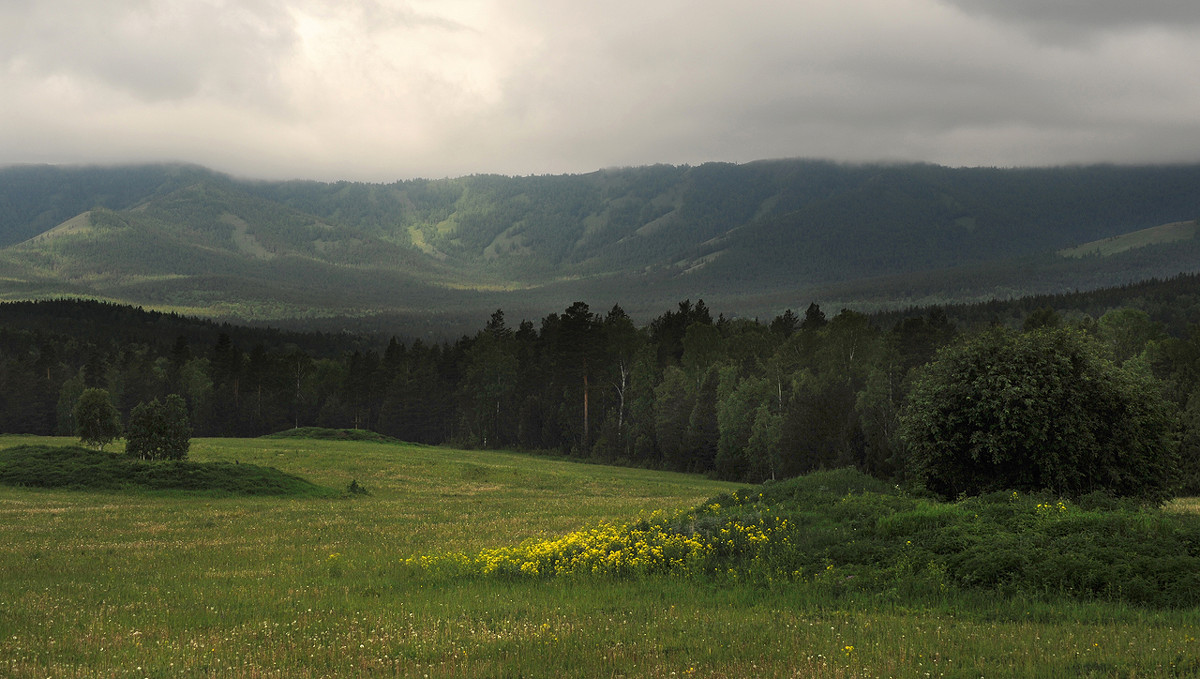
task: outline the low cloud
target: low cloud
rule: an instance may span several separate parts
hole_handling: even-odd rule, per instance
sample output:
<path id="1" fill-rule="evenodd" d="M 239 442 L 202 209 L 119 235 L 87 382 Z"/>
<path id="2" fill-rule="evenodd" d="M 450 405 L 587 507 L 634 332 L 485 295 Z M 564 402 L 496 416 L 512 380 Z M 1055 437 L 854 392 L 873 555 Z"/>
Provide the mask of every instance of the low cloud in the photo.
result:
<path id="1" fill-rule="evenodd" d="M 1200 5 L 1188 0 L 1144 0 L 1137 2 L 1114 0 L 945 0 L 950 4 L 972 13 L 976 13 L 1048 31 L 1056 30 L 1071 33 L 1094 29 L 1117 30 L 1149 26 L 1174 28 L 1185 25 L 1200 26 Z"/>
<path id="2" fill-rule="evenodd" d="M 228 1 L 121 0 L 101 5 L 75 0 L 37 0 L 0 5 L 0 84 L 7 98 L 0 110 L 0 163 L 188 160 L 244 175 L 385 180 L 478 172 L 545 173 L 589 171 L 604 166 L 801 156 L 851 160 L 919 160 L 952 164 L 1005 165 L 1200 160 L 1200 75 L 1183 66 L 1200 58 L 1200 12 L 1188 3 L 1004 3 L 985 0 L 873 0 L 749 3 L 614 0 L 604 4 L 484 0 L 337 2 L 314 0 Z"/>

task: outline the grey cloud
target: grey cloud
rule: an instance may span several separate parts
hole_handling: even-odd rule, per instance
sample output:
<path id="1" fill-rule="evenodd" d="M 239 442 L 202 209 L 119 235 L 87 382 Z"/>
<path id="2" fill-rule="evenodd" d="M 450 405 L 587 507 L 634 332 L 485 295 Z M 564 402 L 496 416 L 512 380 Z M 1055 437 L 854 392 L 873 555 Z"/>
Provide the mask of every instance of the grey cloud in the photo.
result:
<path id="1" fill-rule="evenodd" d="M 133 0 L 99 3 L 86 1 L 53 0 L 39 3 L 7 4 L 0 11 L 0 23 L 11 27 L 3 35 L 0 60 L 18 70 L 46 75 L 89 79 L 149 102 L 184 98 L 205 91 L 235 99 L 264 102 L 271 97 L 278 62 L 286 56 L 295 38 L 284 6 L 274 2 L 155 3 Z"/>
<path id="2" fill-rule="evenodd" d="M 605 4 L 517 0 L 414 1 L 394 0 L 114 0 L 0 0 L 0 82 L 8 99 L 0 110 L 0 153 L 10 162 L 54 150 L 61 158 L 87 160 L 106 139 L 105 158 L 162 153 L 235 171 L 331 179 L 586 171 L 609 165 L 816 156 L 845 160 L 919 160 L 956 164 L 1003 164 L 1200 159 L 1200 75 L 1186 68 L 1200 53 L 1200 10 L 1179 2 L 1122 3 L 967 0 L 765 0 L 740 4 L 714 0 L 611 0 Z M 63 78 L 94 83 L 75 98 L 59 96 Z"/>
<path id="3" fill-rule="evenodd" d="M 1200 153 L 1195 136 L 1157 124 L 1144 112 L 1167 105 L 1169 91 L 1200 92 L 1196 82 L 1172 82 L 1169 73 L 1192 51 L 1188 29 L 1164 31 L 1170 38 L 1135 34 L 1118 43 L 1077 44 L 1067 51 L 1013 29 L 1012 22 L 1050 22 L 1056 15 L 1014 10 L 1004 22 L 973 12 L 952 11 L 938 2 L 907 4 L 904 12 L 887 13 L 888 2 L 855 3 L 855 8 L 820 2 L 751 4 L 731 13 L 725 5 L 712 4 L 707 17 L 700 7 L 662 14 L 640 13 L 636 25 L 620 26 L 635 11 L 618 1 L 606 17 L 584 8 L 553 18 L 533 69 L 511 75 L 506 90 L 507 121 L 521 141 L 512 145 L 524 167 L 537 171 L 537 162 L 573 162 L 575 167 L 663 162 L 695 162 L 803 155 L 852 160 L 920 160 L 958 164 L 1006 164 L 1101 161 L 1143 162 L 1163 155 L 1163 134 L 1177 139 L 1171 158 Z M 1122 26 L 1121 8 L 1089 16 L 1087 30 Z M 1198 111 L 1198 106 L 1182 100 L 1183 110 Z M 1159 19 L 1175 15 L 1160 8 Z"/>
<path id="4" fill-rule="evenodd" d="M 1175 27 L 1200 24 L 1200 4 L 1192 0 L 944 0 L 949 4 L 973 14 L 979 14 L 1022 25 L 1048 37 L 1052 35 L 1071 36 L 1082 32 L 1098 30 L 1118 30 L 1149 26 Z"/>

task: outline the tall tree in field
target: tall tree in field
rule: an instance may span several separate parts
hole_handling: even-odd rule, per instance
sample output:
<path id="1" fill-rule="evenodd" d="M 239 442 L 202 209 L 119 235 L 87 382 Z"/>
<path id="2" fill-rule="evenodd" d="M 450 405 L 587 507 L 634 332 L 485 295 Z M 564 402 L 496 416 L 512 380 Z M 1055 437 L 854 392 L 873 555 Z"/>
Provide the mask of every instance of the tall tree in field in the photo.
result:
<path id="1" fill-rule="evenodd" d="M 121 435 L 122 429 L 119 412 L 112 404 L 107 391 L 99 388 L 87 388 L 82 393 L 73 411 L 77 434 L 83 444 L 93 446 L 100 450 Z"/>

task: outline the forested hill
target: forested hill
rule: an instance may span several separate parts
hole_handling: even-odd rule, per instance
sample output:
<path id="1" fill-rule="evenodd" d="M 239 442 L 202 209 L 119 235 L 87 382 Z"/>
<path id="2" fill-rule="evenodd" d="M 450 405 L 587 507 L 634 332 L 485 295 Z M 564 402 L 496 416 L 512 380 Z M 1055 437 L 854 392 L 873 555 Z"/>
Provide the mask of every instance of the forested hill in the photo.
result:
<path id="1" fill-rule="evenodd" d="M 151 347 L 162 353 L 181 341 L 192 346 L 214 346 L 223 334 L 248 347 L 259 346 L 271 351 L 302 351 L 317 357 L 340 357 L 350 351 L 376 349 L 382 341 L 365 335 L 308 331 L 292 331 L 276 328 L 239 325 L 115 304 L 81 299 L 58 299 L 60 300 L 0 302 L 0 337 L 32 337 L 35 346 L 39 338 L 72 338 L 78 346 L 122 347 L 132 345 Z"/>
<path id="2" fill-rule="evenodd" d="M 353 220 L 356 226 L 395 236 L 398 231 L 424 250 L 457 261 L 487 262 L 518 277 L 531 267 L 582 275 L 651 270 L 749 282 L 813 283 L 937 268 L 1049 252 L 1085 242 L 1200 216 L 1200 166 L 1144 167 L 1103 166 L 1047 169 L 955 169 L 930 165 L 850 165 L 796 160 L 686 167 L 662 166 L 607 170 L 586 175 L 546 177 L 476 176 L 453 180 L 405 182 L 387 186 L 297 183 L 257 185 L 258 194 L 327 219 Z"/>
<path id="3" fill-rule="evenodd" d="M 511 177 L 485 175 L 387 184 L 241 181 L 190 165 L 89 168 L 17 167 L 0 170 L 0 299 L 80 295 L 215 316 L 273 318 L 390 313 L 412 318 L 482 317 L 498 306 L 532 317 L 582 298 L 622 304 L 641 321 L 678 299 L 701 297 L 741 315 L 769 317 L 814 297 L 845 305 L 868 299 L 874 305 L 970 300 L 1118 284 L 1200 270 L 1200 241 L 1151 229 L 1200 217 L 1200 166 L 1101 166 L 1033 169 L 949 168 L 930 165 L 843 165 L 821 161 L 783 160 L 748 163 L 610 169 L 582 175 Z M 1058 251 L 1142 230 L 1151 235 L 1136 240 L 1137 246 L 1081 257 L 1059 256 Z"/>

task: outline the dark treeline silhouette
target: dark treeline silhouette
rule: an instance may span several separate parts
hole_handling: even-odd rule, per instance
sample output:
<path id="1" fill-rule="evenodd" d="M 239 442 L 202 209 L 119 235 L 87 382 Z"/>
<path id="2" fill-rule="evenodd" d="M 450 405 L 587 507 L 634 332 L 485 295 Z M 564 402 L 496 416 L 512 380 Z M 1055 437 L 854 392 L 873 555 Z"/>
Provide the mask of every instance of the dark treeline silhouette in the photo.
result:
<path id="1" fill-rule="evenodd" d="M 0 432 L 73 434 L 73 406 L 86 388 L 105 388 L 125 420 L 137 404 L 181 394 L 197 436 L 255 436 L 301 426 L 368 429 L 411 442 L 552 451 L 600 461 L 697 472 L 748 481 L 791 476 L 820 468 L 853 466 L 882 477 L 899 477 L 904 469 L 903 443 L 897 436 L 897 418 L 916 370 L 959 334 L 989 323 L 1034 327 L 1073 322 L 1099 338 L 1115 361 L 1137 361 L 1158 376 L 1183 418 L 1185 452 L 1199 444 L 1200 421 L 1200 329 L 1189 327 L 1169 334 L 1164 316 L 1175 330 L 1199 298 L 1200 278 L 1183 277 L 1114 295 L 1108 309 L 1091 317 L 1070 306 L 1102 295 L 1038 299 L 1038 308 L 1026 310 L 1023 301 L 920 310 L 873 317 L 847 310 L 830 315 L 814 303 L 802 312 L 789 310 L 767 321 L 715 317 L 703 301 L 684 301 L 641 328 L 618 306 L 599 312 L 580 301 L 535 323 L 524 319 L 515 325 L 498 309 L 475 334 L 444 342 L 390 340 L 385 346 L 353 335 L 306 335 L 231 326 L 93 302 L 67 301 L 0 305 Z M 1118 304 L 1135 300 L 1153 305 L 1172 296 L 1154 315 Z"/>

